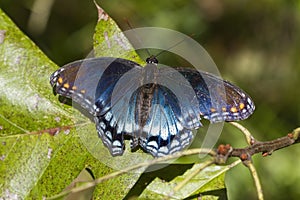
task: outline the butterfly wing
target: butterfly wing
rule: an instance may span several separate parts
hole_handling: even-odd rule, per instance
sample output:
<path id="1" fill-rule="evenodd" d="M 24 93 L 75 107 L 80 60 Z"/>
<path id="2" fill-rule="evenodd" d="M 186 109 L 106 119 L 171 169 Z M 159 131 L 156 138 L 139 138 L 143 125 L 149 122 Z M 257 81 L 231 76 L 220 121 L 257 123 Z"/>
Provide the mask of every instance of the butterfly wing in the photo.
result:
<path id="1" fill-rule="evenodd" d="M 52 86 L 55 94 L 59 94 L 61 96 L 72 99 L 73 102 L 77 103 L 91 114 L 94 115 L 96 114 L 95 104 L 96 100 L 101 102 L 101 104 L 106 105 L 109 100 L 108 98 L 113 89 L 113 87 L 122 75 L 134 68 L 141 68 L 137 63 L 126 60 L 107 57 L 102 57 L 100 58 L 95 58 L 80 60 L 70 63 L 62 67 L 53 73 L 50 78 L 50 83 Z M 113 70 L 112 69 L 117 71 L 111 73 L 107 76 L 107 71 Z M 99 94 L 99 91 L 103 93 Z"/>
<path id="2" fill-rule="evenodd" d="M 200 122 L 201 116 L 213 123 L 225 121 L 235 121 L 245 119 L 251 115 L 255 108 L 254 104 L 249 95 L 236 86 L 212 74 L 192 69 L 185 68 L 175 69 L 167 67 L 160 67 L 155 78 L 157 83 L 153 94 L 150 112 L 147 122 L 143 129 L 144 135 L 140 136 L 141 147 L 154 156 L 160 156 L 169 154 L 183 149 L 191 143 L 193 136 L 191 130 L 196 129 L 202 126 Z M 138 90 L 137 97 L 141 95 L 143 87 Z M 138 105 L 142 104 L 139 101 Z"/>
<path id="3" fill-rule="evenodd" d="M 236 121 L 245 119 L 249 117 L 253 112 L 255 108 L 254 104 L 249 95 L 242 90 L 236 86 L 227 81 L 223 80 L 215 75 L 205 72 L 199 71 L 192 69 L 177 69 L 189 82 L 191 87 L 194 89 L 198 102 L 200 113 L 204 118 L 209 120 L 213 123 L 225 121 Z"/>
<path id="4" fill-rule="evenodd" d="M 50 82 L 55 93 L 61 96 L 72 99 L 72 101 L 80 105 L 83 109 L 88 111 L 94 118 L 99 136 L 110 151 L 112 155 L 122 155 L 124 147 L 123 140 L 123 133 L 118 135 L 120 129 L 118 128 L 117 123 L 119 116 L 115 116 L 112 114 L 120 112 L 117 111 L 113 113 L 111 109 L 113 107 L 112 100 L 113 91 L 115 92 L 114 99 L 115 102 L 121 102 L 123 99 L 123 94 L 127 94 L 127 90 L 130 90 L 132 83 L 139 81 L 134 79 L 136 78 L 131 76 L 131 81 L 127 81 L 128 84 L 124 84 L 121 91 L 118 92 L 114 91 L 116 85 L 122 76 L 130 71 L 139 71 L 141 67 L 136 63 L 128 60 L 105 57 L 94 58 L 76 61 L 64 66 L 52 74 L 50 78 Z M 123 109 L 119 111 L 123 114 Z"/>
<path id="5" fill-rule="evenodd" d="M 179 102 L 177 98 L 173 92 L 165 86 L 154 83 L 150 83 L 142 86 L 136 90 L 136 92 L 132 95 L 132 99 L 135 101 L 136 109 L 136 120 L 135 118 L 136 123 L 142 123 L 143 119 L 145 119 L 144 125 L 138 130 L 140 131 L 134 134 L 139 137 L 139 145 L 147 152 L 151 154 L 156 157 L 158 156 L 167 155 L 179 151 L 184 148 L 191 143 L 193 136 L 191 129 L 188 129 L 183 126 L 182 123 L 178 117 L 181 114 Z M 142 113 L 138 111 L 144 108 L 140 106 L 149 104 L 151 105 L 147 113 Z M 149 87 L 152 88 L 151 96 L 148 94 L 146 99 L 144 95 L 148 93 L 144 90 L 149 90 Z M 146 119 L 143 115 L 147 114 Z M 139 98 L 140 96 L 144 96 L 144 98 Z M 147 101 L 145 102 L 140 101 Z"/>
<path id="6" fill-rule="evenodd" d="M 127 63 L 124 59 L 125 66 L 121 67 L 118 65 L 113 65 L 107 68 L 99 82 L 97 87 L 95 104 L 97 111 L 95 118 L 96 127 L 99 135 L 105 145 L 113 156 L 122 155 L 124 151 L 124 135 L 131 136 L 131 140 L 138 138 L 135 134 L 139 128 L 139 124 L 136 123 L 135 118 L 135 101 L 131 98 L 133 93 L 141 82 L 139 76 L 142 70 L 141 67 L 136 64 L 132 67 L 132 63 Z M 130 65 L 131 67 L 127 66 L 125 65 Z"/>

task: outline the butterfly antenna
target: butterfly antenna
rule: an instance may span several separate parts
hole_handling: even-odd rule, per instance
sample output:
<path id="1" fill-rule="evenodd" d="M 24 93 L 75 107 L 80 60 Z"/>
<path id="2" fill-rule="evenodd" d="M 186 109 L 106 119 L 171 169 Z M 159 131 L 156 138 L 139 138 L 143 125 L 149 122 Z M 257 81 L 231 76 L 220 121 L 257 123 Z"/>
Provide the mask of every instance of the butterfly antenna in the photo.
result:
<path id="1" fill-rule="evenodd" d="M 173 45 L 168 48 L 164 50 L 163 50 L 154 56 L 155 57 L 157 58 L 158 56 L 167 51 L 168 51 L 173 48 L 177 46 L 181 43 L 185 41 L 187 39 L 183 39 L 179 41 Z M 191 37 L 195 35 L 193 34 L 191 35 L 189 36 Z"/>
<path id="2" fill-rule="evenodd" d="M 131 25 L 128 19 L 126 18 L 124 18 L 125 21 L 130 29 L 134 32 L 135 32 L 135 31 Z M 139 43 L 140 44 L 142 44 L 142 42 L 140 38 L 139 39 L 138 34 L 135 34 L 135 37 Z M 149 57 L 151 56 L 151 55 L 148 49 L 145 49 Z"/>

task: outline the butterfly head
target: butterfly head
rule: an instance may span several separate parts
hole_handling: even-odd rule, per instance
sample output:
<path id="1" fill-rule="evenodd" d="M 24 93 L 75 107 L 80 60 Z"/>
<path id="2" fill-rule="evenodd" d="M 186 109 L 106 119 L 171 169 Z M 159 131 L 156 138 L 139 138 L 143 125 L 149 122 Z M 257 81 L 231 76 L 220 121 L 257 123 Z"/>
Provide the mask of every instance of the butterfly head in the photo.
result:
<path id="1" fill-rule="evenodd" d="M 153 56 L 148 57 L 146 60 L 147 63 L 150 64 L 158 64 L 158 61 L 156 57 L 152 55 Z"/>

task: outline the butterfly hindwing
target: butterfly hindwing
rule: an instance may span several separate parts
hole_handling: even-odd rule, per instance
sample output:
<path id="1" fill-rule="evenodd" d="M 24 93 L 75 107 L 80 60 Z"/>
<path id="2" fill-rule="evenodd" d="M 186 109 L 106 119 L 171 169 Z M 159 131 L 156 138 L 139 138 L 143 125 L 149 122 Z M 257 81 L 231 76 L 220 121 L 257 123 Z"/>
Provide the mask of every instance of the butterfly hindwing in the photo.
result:
<path id="1" fill-rule="evenodd" d="M 154 156 L 160 156 L 165 155 L 179 151 L 191 143 L 193 136 L 192 131 L 184 127 L 178 116 L 180 112 L 180 108 L 178 100 L 174 93 L 166 87 L 155 83 L 152 83 L 141 86 L 133 95 L 133 99 L 136 99 L 135 103 L 136 107 L 136 123 L 143 124 L 142 126 L 135 135 L 139 137 L 139 143 L 142 148 Z M 141 111 L 147 106 L 151 105 L 147 113 Z"/>

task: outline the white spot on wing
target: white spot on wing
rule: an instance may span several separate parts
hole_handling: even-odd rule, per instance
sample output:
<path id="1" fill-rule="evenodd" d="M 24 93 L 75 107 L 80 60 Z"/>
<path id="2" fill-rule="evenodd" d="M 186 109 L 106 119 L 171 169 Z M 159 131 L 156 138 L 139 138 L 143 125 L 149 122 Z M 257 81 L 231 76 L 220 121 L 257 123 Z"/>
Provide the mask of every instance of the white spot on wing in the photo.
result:
<path id="1" fill-rule="evenodd" d="M 99 125 L 103 131 L 104 129 L 105 131 L 106 127 L 105 123 L 101 121 L 99 124 Z"/>
<path id="2" fill-rule="evenodd" d="M 111 120 L 112 116 L 111 112 L 107 112 L 105 115 L 105 120 L 109 122 Z"/>
<path id="3" fill-rule="evenodd" d="M 169 150 L 166 146 L 161 147 L 159 149 L 159 153 L 161 153 L 165 155 L 166 154 L 168 154 Z"/>
<path id="4" fill-rule="evenodd" d="M 112 145 L 118 147 L 122 147 L 121 143 L 119 142 L 121 141 L 115 140 Z"/>
<path id="5" fill-rule="evenodd" d="M 110 131 L 106 131 L 105 134 L 108 139 L 112 141 L 112 135 Z"/>
<path id="6" fill-rule="evenodd" d="M 147 147 L 149 147 L 149 146 L 154 148 L 157 149 L 158 149 L 158 145 L 156 141 L 150 141 L 149 143 L 148 141 Z"/>

